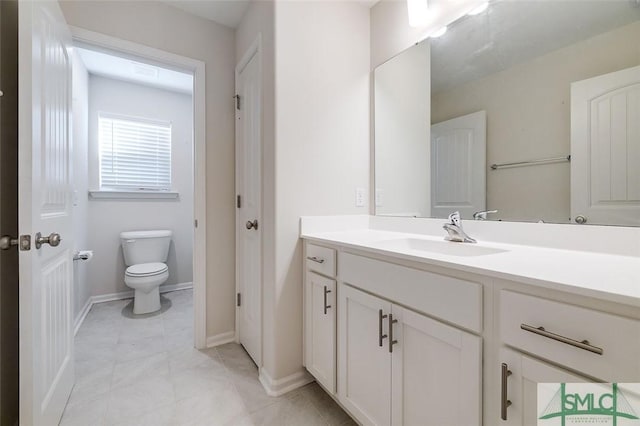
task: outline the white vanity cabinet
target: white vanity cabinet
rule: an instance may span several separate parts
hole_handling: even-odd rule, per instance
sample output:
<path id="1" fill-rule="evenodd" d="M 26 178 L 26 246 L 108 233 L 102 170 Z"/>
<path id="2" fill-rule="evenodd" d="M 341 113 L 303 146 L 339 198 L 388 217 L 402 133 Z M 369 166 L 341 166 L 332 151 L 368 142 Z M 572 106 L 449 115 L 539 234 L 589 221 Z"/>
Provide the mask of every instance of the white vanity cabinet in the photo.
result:
<path id="1" fill-rule="evenodd" d="M 339 320 L 338 325 L 338 400 L 364 425 L 389 425 L 391 421 L 391 355 L 388 348 L 388 317 L 392 303 L 345 285 L 340 285 L 338 297 Z"/>
<path id="2" fill-rule="evenodd" d="M 640 382 L 640 309 L 636 304 L 598 298 L 566 286 L 556 286 L 553 281 L 532 281 L 526 277 L 512 274 L 507 278 L 456 268 L 456 264 L 439 265 L 393 253 L 379 252 L 376 248 L 339 241 L 319 239 L 319 244 L 305 240 L 304 330 L 305 336 L 304 358 L 307 369 L 328 392 L 359 422 L 364 425 L 479 426 L 536 426 L 539 415 L 537 388 L 539 383 L 602 382 Z"/>
<path id="3" fill-rule="evenodd" d="M 306 266 L 304 296 L 304 364 L 307 369 L 326 390 L 331 393 L 336 393 L 336 307 L 335 250 L 325 247 L 308 244 L 306 248 Z M 328 275 L 323 277 L 322 273 Z"/>
<path id="4" fill-rule="evenodd" d="M 412 310 L 340 282 L 338 290 L 338 400 L 364 425 L 431 425 L 448 426 L 481 424 L 481 405 L 482 349 L 481 338 L 417 313 Z"/>
<path id="5" fill-rule="evenodd" d="M 500 367 L 497 381 L 500 385 L 500 420 L 495 425 L 514 426 L 536 426 L 538 422 L 537 387 L 538 383 L 572 383 L 587 382 L 592 380 L 569 372 L 545 362 L 536 359 L 507 348 L 502 348 L 500 352 Z"/>
<path id="6" fill-rule="evenodd" d="M 537 383 L 605 382 L 640 382 L 640 321 L 565 303 L 502 289 L 498 294 L 500 302 L 500 338 L 504 346 L 500 349 L 499 372 L 500 414 L 501 424 L 512 426 L 535 426 L 539 415 L 537 401 Z M 565 367 L 577 373 L 567 371 L 550 363 Z M 532 356 L 524 355 L 518 351 L 526 352 Z"/>

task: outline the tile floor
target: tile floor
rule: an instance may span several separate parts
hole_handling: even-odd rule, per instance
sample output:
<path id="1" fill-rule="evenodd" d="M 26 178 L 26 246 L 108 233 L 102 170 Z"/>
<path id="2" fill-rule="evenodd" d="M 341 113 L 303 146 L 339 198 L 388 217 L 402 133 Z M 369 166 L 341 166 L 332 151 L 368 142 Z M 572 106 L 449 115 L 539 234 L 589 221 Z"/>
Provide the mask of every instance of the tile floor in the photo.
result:
<path id="1" fill-rule="evenodd" d="M 208 426 L 239 425 L 308 426 L 317 425 L 351 425 L 355 424 L 331 398 L 314 383 L 277 398 L 267 396 L 257 378 L 257 369 L 240 345 L 231 344 L 200 351 L 193 348 L 192 313 L 192 290 L 185 290 L 163 294 L 171 303 L 171 307 L 159 315 L 140 319 L 128 318 L 125 314 L 131 299 L 94 305 L 82 325 L 75 339 L 76 361 L 76 382 L 61 422 L 63 426 L 149 425 L 158 426 L 197 425 Z"/>

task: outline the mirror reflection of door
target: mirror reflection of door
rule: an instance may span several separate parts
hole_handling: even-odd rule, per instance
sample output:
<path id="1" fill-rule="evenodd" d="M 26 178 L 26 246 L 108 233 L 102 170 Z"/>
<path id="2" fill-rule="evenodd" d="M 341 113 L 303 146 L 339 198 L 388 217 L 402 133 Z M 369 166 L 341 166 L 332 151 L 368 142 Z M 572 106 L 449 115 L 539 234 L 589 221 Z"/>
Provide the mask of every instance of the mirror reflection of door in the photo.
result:
<path id="1" fill-rule="evenodd" d="M 431 126 L 431 217 L 447 217 L 452 211 L 459 211 L 463 219 L 472 219 L 475 212 L 486 210 L 486 111 L 481 111 L 441 122 Z"/>
<path id="2" fill-rule="evenodd" d="M 640 138 L 640 67 L 631 68 L 573 83 L 571 87 L 571 150 L 572 154 L 571 173 L 571 217 L 576 223 L 640 225 Z"/>

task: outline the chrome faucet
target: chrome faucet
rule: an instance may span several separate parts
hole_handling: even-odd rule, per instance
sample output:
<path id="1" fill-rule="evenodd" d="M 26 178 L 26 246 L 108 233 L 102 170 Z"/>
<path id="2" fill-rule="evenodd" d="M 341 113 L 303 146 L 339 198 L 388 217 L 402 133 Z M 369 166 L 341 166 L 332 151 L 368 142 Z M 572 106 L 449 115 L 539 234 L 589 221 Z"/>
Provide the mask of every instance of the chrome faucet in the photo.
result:
<path id="1" fill-rule="evenodd" d="M 498 210 L 487 210 L 483 211 L 479 211 L 474 213 L 473 216 L 474 220 L 486 220 L 488 214 L 493 214 L 498 212 Z"/>
<path id="2" fill-rule="evenodd" d="M 446 223 L 442 226 L 449 234 L 445 236 L 445 240 L 456 242 L 461 242 L 476 243 L 477 241 L 466 234 L 463 230 L 460 215 L 461 214 L 457 211 L 450 214 L 448 218 L 450 223 Z"/>

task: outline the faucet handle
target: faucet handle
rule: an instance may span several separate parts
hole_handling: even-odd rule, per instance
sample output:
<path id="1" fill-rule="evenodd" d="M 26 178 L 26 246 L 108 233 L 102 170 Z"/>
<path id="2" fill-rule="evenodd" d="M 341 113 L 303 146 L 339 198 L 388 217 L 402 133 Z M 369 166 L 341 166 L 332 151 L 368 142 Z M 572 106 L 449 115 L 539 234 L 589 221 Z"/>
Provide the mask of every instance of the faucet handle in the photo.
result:
<path id="1" fill-rule="evenodd" d="M 448 216 L 450 223 L 459 227 L 461 226 L 460 214 L 459 211 L 455 211 Z"/>

